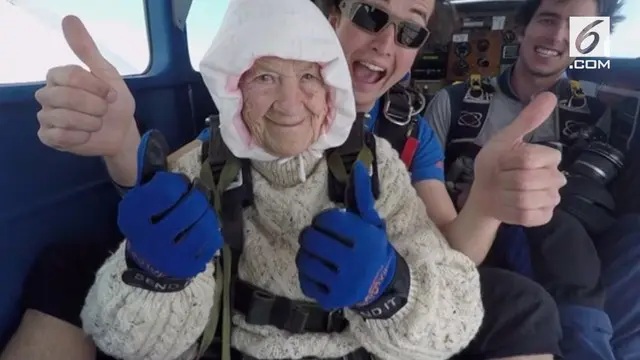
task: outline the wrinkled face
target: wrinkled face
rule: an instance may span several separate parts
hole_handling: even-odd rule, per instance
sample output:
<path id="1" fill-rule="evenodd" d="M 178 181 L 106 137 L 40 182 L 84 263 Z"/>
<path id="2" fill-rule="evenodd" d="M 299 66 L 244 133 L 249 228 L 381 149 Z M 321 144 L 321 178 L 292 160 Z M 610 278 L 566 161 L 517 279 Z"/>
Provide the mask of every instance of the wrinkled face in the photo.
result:
<path id="1" fill-rule="evenodd" d="M 243 98 L 242 118 L 257 145 L 272 155 L 279 157 L 295 156 L 305 151 L 318 139 L 325 125 L 328 111 L 328 92 L 321 77 L 320 66 L 315 63 L 282 59 L 273 57 L 265 57 L 257 60 L 253 66 L 243 75 L 239 85 Z"/>
<path id="2" fill-rule="evenodd" d="M 542 0 L 541 4 L 529 24 L 524 30 L 524 34 L 521 38 L 520 57 L 528 71 L 537 76 L 545 77 L 558 75 L 565 71 L 572 61 L 569 55 L 569 16 L 597 16 L 597 5 L 595 0 Z"/>
<path id="3" fill-rule="evenodd" d="M 402 79 L 405 74 L 410 71 L 415 58 L 419 49 L 400 46 L 396 43 L 397 26 L 391 23 L 376 33 L 366 31 L 354 24 L 346 12 L 340 14 L 333 14 L 330 18 L 330 22 L 335 28 L 350 67 L 358 111 L 369 111 L 373 106 L 376 100 L 384 94 L 389 88 Z M 435 0 L 349 0 L 355 2 L 367 4 L 384 11 L 397 21 L 408 21 L 421 27 L 426 27 L 427 22 L 435 7 Z"/>

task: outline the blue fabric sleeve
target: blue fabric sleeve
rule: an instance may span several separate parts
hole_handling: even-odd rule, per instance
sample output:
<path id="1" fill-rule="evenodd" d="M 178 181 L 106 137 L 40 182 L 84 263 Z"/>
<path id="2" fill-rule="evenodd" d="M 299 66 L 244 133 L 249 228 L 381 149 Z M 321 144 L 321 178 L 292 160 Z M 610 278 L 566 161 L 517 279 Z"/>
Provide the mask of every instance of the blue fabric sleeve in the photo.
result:
<path id="1" fill-rule="evenodd" d="M 444 181 L 444 155 L 438 139 L 431 127 L 421 116 L 418 121 L 418 136 L 419 144 L 411 166 L 411 174 L 412 182 L 415 183 L 426 180 L 437 180 Z"/>
<path id="2" fill-rule="evenodd" d="M 205 142 L 209 140 L 210 132 L 210 127 L 206 127 L 206 128 L 202 130 L 202 131 L 197 137 L 198 140 Z"/>

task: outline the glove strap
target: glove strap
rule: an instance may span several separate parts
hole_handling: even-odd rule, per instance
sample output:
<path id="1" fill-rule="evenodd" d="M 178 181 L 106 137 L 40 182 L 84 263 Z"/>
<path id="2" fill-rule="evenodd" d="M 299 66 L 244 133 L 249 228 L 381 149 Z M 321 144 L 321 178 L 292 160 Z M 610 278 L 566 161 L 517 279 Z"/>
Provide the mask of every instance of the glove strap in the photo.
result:
<path id="1" fill-rule="evenodd" d="M 410 289 L 410 271 L 408 265 L 403 257 L 397 254 L 395 274 L 390 284 L 380 297 L 372 303 L 362 306 L 357 306 L 352 309 L 366 319 L 385 320 L 390 318 L 403 308 L 408 302 L 408 297 Z"/>
<path id="2" fill-rule="evenodd" d="M 121 278 L 123 282 L 130 286 L 139 288 L 153 292 L 166 293 L 179 292 L 186 288 L 190 283 L 192 279 L 181 279 L 165 276 L 143 269 L 133 257 L 133 255 L 127 250 L 125 253 L 125 260 L 128 268 L 122 273 Z"/>

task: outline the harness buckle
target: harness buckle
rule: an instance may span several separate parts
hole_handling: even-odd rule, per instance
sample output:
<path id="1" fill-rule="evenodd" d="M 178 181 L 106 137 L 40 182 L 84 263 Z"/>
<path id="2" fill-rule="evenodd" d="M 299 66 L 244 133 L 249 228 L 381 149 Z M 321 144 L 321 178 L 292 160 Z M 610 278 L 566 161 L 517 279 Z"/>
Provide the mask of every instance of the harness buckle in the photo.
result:
<path id="1" fill-rule="evenodd" d="M 469 95 L 474 98 L 480 98 L 483 96 L 484 92 L 482 85 L 482 76 L 478 74 L 471 74 L 469 77 Z"/>
<path id="2" fill-rule="evenodd" d="M 342 325 L 344 321 L 344 313 L 342 309 L 333 310 L 328 313 L 327 320 L 327 324 L 326 328 L 327 332 L 336 332 L 342 330 Z"/>
<path id="3" fill-rule="evenodd" d="M 580 85 L 579 81 L 574 80 L 570 80 L 570 84 L 572 96 L 576 98 L 583 98 L 586 96 L 583 90 Z"/>
<path id="4" fill-rule="evenodd" d="M 405 126 L 410 123 L 414 110 L 412 105 L 409 105 L 409 112 L 404 116 L 398 114 L 394 114 L 391 110 L 391 99 L 386 99 L 383 109 L 383 113 L 387 120 L 396 125 L 401 126 Z"/>
<path id="5" fill-rule="evenodd" d="M 386 94 L 383 109 L 383 113 L 386 119 L 393 124 L 402 127 L 407 125 L 419 114 L 423 111 L 426 106 L 426 99 L 423 94 L 413 89 L 399 86 L 395 86 Z M 394 102 L 399 105 L 395 106 L 396 110 L 392 108 Z M 391 97 L 402 97 L 396 101 Z"/>
<path id="6" fill-rule="evenodd" d="M 580 85 L 579 81 L 574 80 L 570 80 L 571 96 L 567 102 L 567 106 L 571 108 L 581 109 L 585 107 L 587 103 L 586 100 L 586 96 L 583 90 Z"/>
<path id="7" fill-rule="evenodd" d="M 309 316 L 309 310 L 305 308 L 299 304 L 294 304 L 290 309 L 288 317 L 284 325 L 284 330 L 295 334 L 299 334 L 305 331 L 305 327 L 306 327 Z"/>
<path id="8" fill-rule="evenodd" d="M 255 290 L 252 294 L 250 304 L 245 315 L 246 322 L 250 324 L 261 325 L 265 325 L 269 324 L 271 313 L 275 303 L 276 297 L 266 292 L 259 290 Z"/>

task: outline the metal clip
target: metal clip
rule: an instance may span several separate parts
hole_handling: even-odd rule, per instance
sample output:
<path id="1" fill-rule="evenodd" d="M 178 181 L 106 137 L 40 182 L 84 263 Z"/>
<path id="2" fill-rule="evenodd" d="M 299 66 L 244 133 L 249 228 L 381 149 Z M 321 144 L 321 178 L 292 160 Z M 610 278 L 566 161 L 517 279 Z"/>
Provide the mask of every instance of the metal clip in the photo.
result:
<path id="1" fill-rule="evenodd" d="M 410 110 L 406 118 L 403 119 L 402 117 L 396 115 L 391 113 L 390 110 L 391 103 L 388 99 L 385 103 L 383 110 L 383 113 L 387 120 L 396 125 L 401 126 L 405 126 L 410 122 L 412 118 L 411 114 L 413 113 L 413 106 L 410 106 Z"/>

